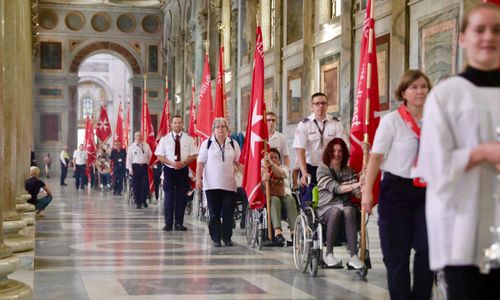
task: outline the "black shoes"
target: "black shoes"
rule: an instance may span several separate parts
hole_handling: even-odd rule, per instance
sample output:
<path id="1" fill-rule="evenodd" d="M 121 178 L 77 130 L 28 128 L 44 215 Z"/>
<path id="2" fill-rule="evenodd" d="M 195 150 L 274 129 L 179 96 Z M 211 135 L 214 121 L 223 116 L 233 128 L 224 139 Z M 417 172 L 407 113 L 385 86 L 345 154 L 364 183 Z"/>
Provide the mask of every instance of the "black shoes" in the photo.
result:
<path id="1" fill-rule="evenodd" d="M 224 240 L 224 244 L 229 247 L 232 247 L 233 246 L 233 242 L 230 240 Z"/>
<path id="2" fill-rule="evenodd" d="M 187 227 L 184 226 L 179 224 L 176 224 L 174 228 L 176 232 L 177 231 L 187 231 Z"/>
<path id="3" fill-rule="evenodd" d="M 142 208 L 141 205 L 137 205 L 136 207 L 137 209 L 141 209 Z"/>
<path id="4" fill-rule="evenodd" d="M 172 226 L 169 226 L 165 225 L 162 230 L 167 232 L 172 230 Z"/>
<path id="5" fill-rule="evenodd" d="M 213 244 L 214 247 L 221 247 L 222 246 L 220 241 L 214 241 Z"/>
<path id="6" fill-rule="evenodd" d="M 277 234 L 275 237 L 275 243 L 279 245 L 284 245 L 286 241 L 286 240 L 283 236 L 282 234 Z"/>
<path id="7" fill-rule="evenodd" d="M 143 204 L 144 208 L 148 208 L 148 206 L 147 202 L 144 202 Z"/>

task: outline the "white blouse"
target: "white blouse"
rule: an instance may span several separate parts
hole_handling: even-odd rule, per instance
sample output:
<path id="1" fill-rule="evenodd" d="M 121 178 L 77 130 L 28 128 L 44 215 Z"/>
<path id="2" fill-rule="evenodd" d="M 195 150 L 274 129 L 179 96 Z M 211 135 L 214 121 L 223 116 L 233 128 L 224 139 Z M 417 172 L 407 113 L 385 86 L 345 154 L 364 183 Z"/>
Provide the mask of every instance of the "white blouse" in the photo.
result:
<path id="1" fill-rule="evenodd" d="M 398 111 L 396 110 L 386 114 L 381 120 L 375 135 L 371 153 L 384 154 L 384 159 L 381 168 L 384 172 L 389 172 L 395 175 L 406 178 L 411 178 L 416 177 L 411 173 L 416 158 L 418 146 L 418 141 L 415 135 L 404 122 Z"/>
<path id="2" fill-rule="evenodd" d="M 430 267 L 434 270 L 453 265 L 481 265 L 484 249 L 490 246 L 492 241 L 489 229 L 494 223 L 494 204 L 493 195 L 497 173 L 493 165 L 484 163 L 466 171 L 471 150 L 480 144 L 495 141 L 495 129 L 500 126 L 500 88 L 478 87 L 462 77 L 453 77 L 436 86 L 428 96 L 424 113 L 421 148 L 419 158 L 419 173 L 427 182 L 426 216 L 428 232 L 430 263 Z"/>

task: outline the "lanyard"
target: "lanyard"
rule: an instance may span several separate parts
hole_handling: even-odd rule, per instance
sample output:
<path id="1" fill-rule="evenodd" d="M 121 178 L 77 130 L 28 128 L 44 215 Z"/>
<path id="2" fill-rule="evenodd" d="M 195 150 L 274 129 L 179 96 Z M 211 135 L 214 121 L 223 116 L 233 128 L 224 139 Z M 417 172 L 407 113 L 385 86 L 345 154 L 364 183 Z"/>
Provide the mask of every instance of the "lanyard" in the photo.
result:
<path id="1" fill-rule="evenodd" d="M 409 128 L 416 137 L 418 143 L 416 156 L 414 162 L 414 167 L 416 167 L 418 162 L 419 147 L 420 141 L 420 135 L 421 131 L 419 126 L 417 124 L 416 120 L 411 115 L 408 111 L 406 106 L 405 105 L 401 105 L 398 109 L 398 111 L 404 122 Z M 421 178 L 413 178 L 413 182 L 414 186 L 419 187 L 426 187 L 426 182 Z"/>
<path id="2" fill-rule="evenodd" d="M 221 146 L 221 143 L 220 145 L 218 141 L 215 137 L 215 140 L 221 151 L 222 155 L 222 159 L 223 163 L 225 160 L 224 149 L 225 151 L 225 143 L 223 143 L 224 146 Z"/>
<path id="3" fill-rule="evenodd" d="M 318 124 L 316 119 L 315 118 L 314 123 L 316 126 L 320 134 L 320 148 L 323 149 L 323 135 L 325 128 L 326 124 L 326 120 L 325 120 L 321 123 L 323 123 L 323 127 L 321 130 Z"/>
<path id="4" fill-rule="evenodd" d="M 142 143 L 141 145 L 137 144 L 136 143 L 137 147 L 139 147 L 144 155 L 144 152 L 145 154 L 144 149 Z"/>

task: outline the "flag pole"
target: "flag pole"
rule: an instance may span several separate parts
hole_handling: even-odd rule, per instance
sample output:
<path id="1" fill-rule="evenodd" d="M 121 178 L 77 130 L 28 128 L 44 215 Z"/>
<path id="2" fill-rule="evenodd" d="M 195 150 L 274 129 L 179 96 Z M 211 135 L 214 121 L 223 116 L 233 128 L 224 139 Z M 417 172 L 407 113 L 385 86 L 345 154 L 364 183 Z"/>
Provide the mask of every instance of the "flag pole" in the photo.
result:
<path id="1" fill-rule="evenodd" d="M 227 109 L 226 105 L 225 82 L 225 72 L 224 68 L 220 71 L 222 71 L 221 78 L 222 95 L 223 111 L 223 115 L 226 120 L 228 119 Z M 220 56 L 222 60 L 223 63 L 224 61 L 224 38 L 225 26 L 222 22 L 218 24 L 218 28 L 220 35 L 220 50 L 222 53 Z"/>
<path id="2" fill-rule="evenodd" d="M 142 137 L 143 135 L 143 140 L 147 139 L 146 138 L 144 134 L 145 134 L 146 128 L 146 115 L 144 110 L 145 106 L 145 102 L 147 101 L 147 75 L 145 72 L 143 75 L 143 83 L 144 89 L 143 94 L 142 113 L 141 132 Z"/>
<path id="3" fill-rule="evenodd" d="M 365 102 L 365 128 L 363 146 L 363 161 L 362 170 L 366 170 L 367 165 L 369 156 L 369 147 L 370 149 L 368 129 L 370 122 L 370 104 L 369 93 L 367 93 L 367 99 Z M 366 259 L 366 212 L 362 207 L 361 218 L 361 230 L 360 253 L 360 260 L 363 261 Z M 373 53 L 373 34 L 374 36 L 373 28 L 369 28 L 368 47 L 368 52 L 369 54 Z M 371 87 L 372 67 L 371 62 L 368 62 L 367 71 L 367 78 L 366 82 L 368 91 Z M 374 10 L 374 2 L 369 0 L 370 4 L 369 18 L 372 19 Z"/>

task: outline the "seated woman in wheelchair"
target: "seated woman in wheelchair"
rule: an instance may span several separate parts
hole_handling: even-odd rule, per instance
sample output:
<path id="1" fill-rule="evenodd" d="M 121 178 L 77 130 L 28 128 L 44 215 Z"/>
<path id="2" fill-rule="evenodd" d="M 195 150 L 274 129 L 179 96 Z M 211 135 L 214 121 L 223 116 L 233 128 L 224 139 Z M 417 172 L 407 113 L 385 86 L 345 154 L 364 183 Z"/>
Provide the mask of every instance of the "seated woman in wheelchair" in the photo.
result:
<path id="1" fill-rule="evenodd" d="M 298 211 L 295 199 L 292 195 L 289 179 L 290 177 L 290 171 L 285 165 L 281 165 L 281 161 L 280 152 L 275 148 L 271 148 L 269 152 L 264 155 L 264 165 L 268 167 L 262 169 L 262 180 L 264 181 L 269 180 L 271 200 L 271 219 L 274 230 L 275 238 L 275 242 L 279 244 L 284 244 L 287 240 L 283 237 L 281 223 L 282 216 L 281 214 L 283 205 L 285 209 L 291 233 L 293 239 L 295 219 L 297 218 Z"/>
<path id="2" fill-rule="evenodd" d="M 334 243 L 337 237 L 338 229 L 342 215 L 344 217 L 345 229 L 348 246 L 350 254 L 350 258 L 347 265 L 355 269 L 360 269 L 364 267 L 364 263 L 359 258 L 357 254 L 357 231 L 356 208 L 351 200 L 351 196 L 361 198 L 360 182 L 357 175 L 347 164 L 349 157 L 349 152 L 346 144 L 341 138 L 335 138 L 326 145 L 323 153 L 322 162 L 319 166 L 317 171 L 317 175 L 319 195 L 319 202 L 316 211 L 319 217 L 326 226 L 326 255 L 324 262 L 331 267 L 341 265 L 341 261 L 336 259 L 333 254 Z"/>

